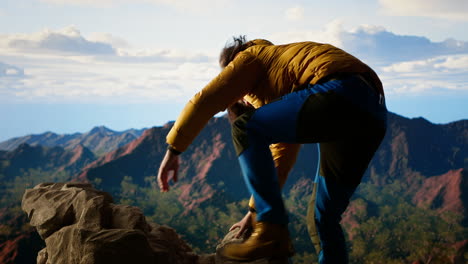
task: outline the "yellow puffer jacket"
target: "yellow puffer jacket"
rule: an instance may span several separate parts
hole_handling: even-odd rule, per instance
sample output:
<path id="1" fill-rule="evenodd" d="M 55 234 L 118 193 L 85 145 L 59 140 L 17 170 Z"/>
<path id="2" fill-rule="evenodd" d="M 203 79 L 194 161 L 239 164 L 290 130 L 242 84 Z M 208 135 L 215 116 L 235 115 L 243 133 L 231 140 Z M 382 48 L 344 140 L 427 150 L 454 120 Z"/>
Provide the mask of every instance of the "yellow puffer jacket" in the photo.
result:
<path id="1" fill-rule="evenodd" d="M 239 99 L 244 98 L 256 108 L 260 107 L 284 95 L 304 87 L 308 84 L 315 84 L 323 78 L 336 73 L 360 73 L 373 83 L 378 91 L 383 94 L 382 84 L 373 70 L 358 59 L 338 48 L 331 45 L 312 42 L 303 42 L 284 45 L 270 45 L 268 41 L 254 40 L 255 44 L 237 55 L 234 60 L 225 67 L 223 71 L 208 84 L 188 102 L 167 136 L 167 143 L 176 150 L 182 152 L 187 148 L 205 125 L 217 113 L 224 110 Z M 270 147 L 280 176 L 280 182 L 284 183 L 287 174 L 294 164 L 300 145 L 296 144 L 275 144 Z"/>

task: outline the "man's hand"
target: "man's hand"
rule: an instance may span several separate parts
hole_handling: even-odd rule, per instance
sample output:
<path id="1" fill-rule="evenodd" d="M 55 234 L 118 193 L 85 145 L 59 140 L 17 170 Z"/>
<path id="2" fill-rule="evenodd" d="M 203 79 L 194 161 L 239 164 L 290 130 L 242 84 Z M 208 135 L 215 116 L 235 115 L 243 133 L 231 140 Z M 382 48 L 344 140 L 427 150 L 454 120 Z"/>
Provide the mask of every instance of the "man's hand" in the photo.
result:
<path id="1" fill-rule="evenodd" d="M 160 189 L 164 192 L 170 191 L 169 190 L 169 186 L 168 182 L 171 175 L 172 177 L 173 182 L 177 182 L 178 178 L 177 179 L 178 174 L 179 164 L 179 156 L 174 154 L 170 151 L 168 150 L 166 153 L 164 158 L 161 163 L 158 174 L 158 178 L 157 178 Z"/>
<path id="2" fill-rule="evenodd" d="M 235 238 L 239 238 L 244 232 L 246 230 L 250 228 L 252 228 L 253 224 L 252 219 L 252 213 L 249 211 L 244 217 L 241 221 L 233 225 L 229 230 L 230 231 L 234 230 L 234 229 L 239 227 L 240 228 L 236 235 L 235 234 Z"/>

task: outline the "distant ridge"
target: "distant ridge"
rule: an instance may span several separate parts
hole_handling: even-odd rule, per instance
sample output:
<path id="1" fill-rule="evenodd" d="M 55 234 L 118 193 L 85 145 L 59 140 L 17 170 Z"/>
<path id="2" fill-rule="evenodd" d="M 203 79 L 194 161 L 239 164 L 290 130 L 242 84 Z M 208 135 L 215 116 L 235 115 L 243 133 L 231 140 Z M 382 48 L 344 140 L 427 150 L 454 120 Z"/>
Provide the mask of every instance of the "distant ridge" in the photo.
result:
<path id="1" fill-rule="evenodd" d="M 11 151 L 15 149 L 22 144 L 26 143 L 32 146 L 42 145 L 40 146 L 53 147 L 58 146 L 67 149 L 72 149 L 79 145 L 83 145 L 92 151 L 95 155 L 99 156 L 118 148 L 134 140 L 142 135 L 145 129 L 130 129 L 120 132 L 112 130 L 104 126 L 98 126 L 85 133 L 61 134 L 57 134 L 52 132 L 48 132 L 20 137 L 13 138 L 0 143 L 0 150 Z"/>
<path id="2" fill-rule="evenodd" d="M 54 174 L 61 171 L 66 171 L 70 176 L 78 172 L 84 167 L 96 159 L 94 154 L 87 148 L 81 145 L 78 145 L 72 149 L 66 149 L 57 146 L 55 147 L 33 146 L 26 143 L 23 143 L 14 150 L 9 152 L 0 152 L 0 175 L 3 175 L 3 180 L 12 180 L 16 177 L 24 172 L 31 170 L 35 170 L 53 175 Z"/>

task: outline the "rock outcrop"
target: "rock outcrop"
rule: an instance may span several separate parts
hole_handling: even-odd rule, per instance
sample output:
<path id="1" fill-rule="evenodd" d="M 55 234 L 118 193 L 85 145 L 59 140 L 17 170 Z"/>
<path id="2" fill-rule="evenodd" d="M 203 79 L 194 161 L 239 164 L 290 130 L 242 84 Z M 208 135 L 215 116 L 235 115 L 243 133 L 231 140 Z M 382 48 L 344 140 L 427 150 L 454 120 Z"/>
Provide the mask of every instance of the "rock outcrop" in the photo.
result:
<path id="1" fill-rule="evenodd" d="M 113 204 L 113 199 L 109 194 L 94 189 L 90 184 L 76 183 L 44 183 L 25 191 L 22 202 L 22 208 L 27 213 L 30 220 L 30 224 L 36 228 L 40 236 L 45 240 L 46 248 L 40 251 L 37 258 L 37 263 L 78 263 L 82 264 L 93 263 L 195 263 L 200 259 L 182 239 L 177 234 L 174 230 L 166 226 L 147 223 L 143 214 L 138 208 L 124 205 Z"/>
<path id="2" fill-rule="evenodd" d="M 30 220 L 30 224 L 35 227 L 41 238 L 45 240 L 46 247 L 39 252 L 37 258 L 37 264 L 62 263 L 74 264 L 135 263 L 144 264 L 148 263 L 195 264 L 233 264 L 238 262 L 226 260 L 216 254 L 206 255 L 197 255 L 185 241 L 170 227 L 147 222 L 140 209 L 132 206 L 114 204 L 111 196 L 107 193 L 94 189 L 90 184 L 82 183 L 43 183 L 25 191 L 22 202 L 22 208 L 27 214 Z M 288 263 L 286 259 L 261 259 L 249 263 L 256 264 L 279 264 Z M 227 235 L 217 249 L 221 249 L 223 245 L 234 240 L 232 232 Z M 246 264 L 250 262 L 242 262 Z"/>

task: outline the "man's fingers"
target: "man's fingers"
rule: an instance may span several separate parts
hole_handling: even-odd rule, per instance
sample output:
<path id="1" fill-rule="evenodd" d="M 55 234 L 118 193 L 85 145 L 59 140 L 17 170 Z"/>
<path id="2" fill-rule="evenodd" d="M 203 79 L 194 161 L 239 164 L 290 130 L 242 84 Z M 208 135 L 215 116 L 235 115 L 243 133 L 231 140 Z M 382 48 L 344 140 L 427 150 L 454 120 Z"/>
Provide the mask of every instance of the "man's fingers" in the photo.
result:
<path id="1" fill-rule="evenodd" d="M 241 237 L 241 236 L 244 232 L 246 230 L 246 226 L 245 224 L 237 223 L 233 225 L 229 230 L 230 231 L 232 231 L 236 229 L 236 228 L 240 228 L 239 229 L 235 236 L 233 237 L 237 238 Z"/>
<path id="2" fill-rule="evenodd" d="M 163 192 L 168 191 L 169 187 L 168 189 L 167 176 L 167 172 L 163 171 L 161 171 L 158 176 L 158 184 L 160 188 Z"/>
<path id="3" fill-rule="evenodd" d="M 245 229 L 245 225 L 241 226 L 240 227 L 240 228 L 236 235 L 235 234 L 235 238 L 240 238 L 241 236 L 244 232 L 246 228 Z"/>
<path id="4" fill-rule="evenodd" d="M 159 180 L 158 183 L 159 187 L 163 192 L 166 191 L 166 187 L 163 181 L 161 180 Z"/>
<path id="5" fill-rule="evenodd" d="M 163 192 L 169 191 L 169 179 L 171 179 L 175 182 L 177 182 L 178 178 L 178 175 L 177 170 L 168 170 L 170 171 L 162 172 L 161 174 L 158 178 L 158 183 L 160 187 Z M 171 174 L 173 175 L 170 175 Z"/>

